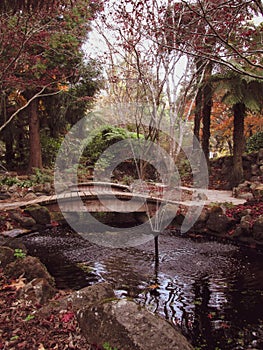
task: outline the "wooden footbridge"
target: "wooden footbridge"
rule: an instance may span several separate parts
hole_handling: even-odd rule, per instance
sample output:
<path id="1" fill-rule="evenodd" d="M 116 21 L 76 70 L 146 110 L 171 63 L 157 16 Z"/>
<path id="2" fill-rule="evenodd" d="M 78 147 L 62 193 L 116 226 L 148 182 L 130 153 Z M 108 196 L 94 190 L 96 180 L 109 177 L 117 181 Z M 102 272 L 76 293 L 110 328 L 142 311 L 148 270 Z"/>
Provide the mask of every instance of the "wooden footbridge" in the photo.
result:
<path id="1" fill-rule="evenodd" d="M 169 203 L 172 205 L 178 205 L 180 202 L 168 201 L 162 198 L 152 196 L 145 193 L 138 193 L 132 192 L 128 186 L 114 183 L 94 182 L 87 182 L 72 186 L 70 186 L 61 193 L 49 196 L 40 196 L 32 200 L 7 203 L 0 203 L 0 210 L 22 208 L 34 204 L 45 206 L 50 210 L 54 212 L 60 211 L 67 212 L 121 212 L 125 213 L 132 212 L 147 212 L 151 215 L 155 213 L 161 205 Z"/>
<path id="2" fill-rule="evenodd" d="M 62 193 L 50 197 L 45 200 L 42 200 L 40 204 L 46 206 L 52 211 L 58 211 L 61 209 L 65 212 L 121 212 L 125 213 L 132 212 L 148 212 L 152 214 L 158 209 L 161 204 L 165 202 L 163 199 L 138 193 L 131 192 L 128 186 L 114 183 L 92 182 L 88 183 L 82 183 L 76 186 L 70 186 L 68 190 Z"/>
<path id="3" fill-rule="evenodd" d="M 29 205 L 38 204 L 48 207 L 52 211 L 57 212 L 62 208 L 63 212 L 124 212 L 147 212 L 151 214 L 155 213 L 161 205 L 168 204 L 176 206 L 180 204 L 189 207 L 200 204 L 200 201 L 192 199 L 190 200 L 168 200 L 161 195 L 152 195 L 145 191 L 131 191 L 130 187 L 121 184 L 101 182 L 91 182 L 83 183 L 69 187 L 61 193 L 49 196 L 46 195 L 40 196 L 32 200 L 6 201 L 0 201 L 0 210 L 5 210 L 19 208 L 23 208 Z M 233 202 L 233 204 L 242 204 L 245 200 L 233 198 L 230 191 L 225 191 L 205 190 L 207 200 L 203 201 L 201 204 L 208 204 L 212 202 L 225 202 L 223 201 Z M 180 189 L 193 191 L 195 189 L 185 188 Z"/>

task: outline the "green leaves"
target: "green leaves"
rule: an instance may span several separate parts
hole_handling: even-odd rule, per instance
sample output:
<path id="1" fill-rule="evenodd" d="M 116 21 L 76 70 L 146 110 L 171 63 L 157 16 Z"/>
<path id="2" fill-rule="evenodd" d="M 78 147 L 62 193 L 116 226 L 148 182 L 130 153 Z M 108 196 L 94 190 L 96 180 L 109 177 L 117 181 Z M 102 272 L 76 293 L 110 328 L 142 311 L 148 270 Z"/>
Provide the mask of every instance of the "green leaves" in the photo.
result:
<path id="1" fill-rule="evenodd" d="M 103 345 L 103 349 L 106 350 L 118 350 L 115 346 L 113 349 L 108 342 L 105 342 Z"/>
<path id="2" fill-rule="evenodd" d="M 26 322 L 27 322 L 35 318 L 35 316 L 30 314 L 28 314 L 24 320 Z"/>
<path id="3" fill-rule="evenodd" d="M 23 251 L 22 249 L 15 249 L 14 253 L 14 257 L 18 259 L 22 259 L 26 257 L 26 255 Z"/>
<path id="4" fill-rule="evenodd" d="M 136 137 L 134 133 L 130 133 L 126 130 L 122 128 L 113 126 L 105 126 L 97 130 L 94 131 L 91 139 L 88 143 L 85 151 L 84 152 L 84 156 L 88 158 L 90 163 L 95 163 L 103 152 L 105 150 L 110 146 L 117 142 L 124 140 L 130 137 L 134 138 Z"/>
<path id="5" fill-rule="evenodd" d="M 259 112 L 263 107 L 263 80 L 258 79 L 248 76 L 239 74 L 232 72 L 228 71 L 220 75 L 215 75 L 212 79 L 216 84 L 216 90 L 225 92 L 224 93 L 222 98 L 222 102 L 232 106 L 236 104 L 240 103 L 244 104 L 247 111 L 255 112 Z"/>
<path id="6" fill-rule="evenodd" d="M 258 132 L 250 137 L 247 141 L 246 146 L 247 151 L 250 152 L 258 151 L 259 149 L 263 148 L 263 132 Z"/>

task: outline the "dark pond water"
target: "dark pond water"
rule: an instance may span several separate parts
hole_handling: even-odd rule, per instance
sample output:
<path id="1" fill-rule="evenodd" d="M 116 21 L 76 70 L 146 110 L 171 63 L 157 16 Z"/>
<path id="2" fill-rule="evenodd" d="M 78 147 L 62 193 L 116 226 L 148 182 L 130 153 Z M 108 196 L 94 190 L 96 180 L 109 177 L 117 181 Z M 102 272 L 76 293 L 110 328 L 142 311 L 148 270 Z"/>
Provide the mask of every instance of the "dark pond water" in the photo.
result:
<path id="1" fill-rule="evenodd" d="M 101 281 L 108 281 L 113 284 L 116 294 L 120 297 L 131 297 L 150 310 L 159 314 L 179 327 L 197 349 L 221 350 L 226 349 L 263 349 L 263 270 L 262 253 L 227 244 L 204 240 L 198 241 L 177 236 L 168 231 L 162 233 L 159 237 L 160 262 L 157 269 L 154 263 L 154 245 L 152 241 L 140 246 L 124 249 L 111 249 L 97 246 L 85 240 L 68 228 L 55 229 L 39 233 L 33 233 L 27 236 L 23 240 L 31 254 L 39 257 L 46 265 L 55 278 L 59 288 L 70 288 L 77 289 Z"/>

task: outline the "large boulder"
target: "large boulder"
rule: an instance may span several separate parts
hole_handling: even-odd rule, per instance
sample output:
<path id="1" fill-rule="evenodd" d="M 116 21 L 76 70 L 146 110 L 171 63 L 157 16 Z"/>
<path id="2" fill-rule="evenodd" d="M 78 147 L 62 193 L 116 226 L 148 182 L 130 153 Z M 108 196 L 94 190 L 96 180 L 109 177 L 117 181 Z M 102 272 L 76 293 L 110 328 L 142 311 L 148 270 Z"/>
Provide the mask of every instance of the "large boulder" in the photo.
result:
<path id="1" fill-rule="evenodd" d="M 49 273 L 46 268 L 37 257 L 27 256 L 23 258 L 19 258 L 9 264 L 5 266 L 4 273 L 5 273 L 7 277 L 17 278 L 21 276 L 22 275 L 28 280 L 26 281 L 30 281 L 36 278 L 43 278 L 47 280 L 51 285 L 54 285 L 54 280 Z"/>
<path id="2" fill-rule="evenodd" d="M 171 349 L 178 350 L 193 350 L 193 348 L 188 342 L 184 336 L 169 323 L 164 319 L 159 316 L 148 311 L 144 308 L 132 301 L 123 299 L 103 302 L 84 308 L 78 312 L 77 317 L 83 333 L 89 343 L 101 346 L 106 342 L 113 348 L 129 350 L 150 350 L 154 349 L 163 350 Z"/>
<path id="3" fill-rule="evenodd" d="M 238 238 L 242 236 L 243 234 L 243 229 L 239 226 L 237 226 L 234 231 L 232 235 L 233 238 Z"/>
<path id="4" fill-rule="evenodd" d="M 45 207 L 41 206 L 38 204 L 32 204 L 34 205 L 27 206 L 25 210 L 25 212 L 29 214 L 35 221 L 37 224 L 42 225 L 50 224 L 51 220 L 51 216 L 49 210 Z"/>
<path id="5" fill-rule="evenodd" d="M 233 196 L 236 198 L 248 200 L 250 200 L 254 198 L 252 191 L 251 185 L 252 187 L 252 182 L 248 181 L 244 181 L 244 182 L 239 184 L 238 186 L 233 188 Z"/>
<path id="6" fill-rule="evenodd" d="M 253 195 L 255 199 L 257 199 L 261 200 L 263 197 L 263 184 L 256 184 L 256 186 L 254 186 L 253 191 Z"/>
<path id="7" fill-rule="evenodd" d="M 263 241 L 263 215 L 260 215 L 254 223 L 252 229 L 252 233 L 255 240 L 259 241 Z"/>
<path id="8" fill-rule="evenodd" d="M 14 238 L 10 237 L 11 239 L 6 240 L 4 245 L 9 247 L 10 248 L 14 250 L 14 254 L 16 250 L 18 250 L 22 252 L 24 256 L 27 255 L 28 252 L 26 247 L 24 243 L 23 242 L 23 238 L 16 237 Z M 21 232 L 19 229 L 18 232 L 25 233 L 23 232 L 28 232 L 28 230 L 21 229 Z M 14 231 L 16 230 L 11 230 Z M 16 255 L 15 253 L 14 255 Z"/>
<path id="9" fill-rule="evenodd" d="M 49 274 L 44 266 L 40 262 L 38 259 L 29 256 L 24 258 L 16 258 L 15 255 L 16 251 L 6 246 L 0 246 L 0 265 L 4 270 L 6 276 L 13 279 L 24 275 L 29 282 L 19 289 L 19 297 L 23 298 L 34 303 L 43 304 L 47 302 L 55 295 L 56 291 L 53 285 L 54 283 L 53 278 Z M 33 275 L 38 276 L 43 276 L 46 278 L 36 278 L 32 279 Z"/>
<path id="10" fill-rule="evenodd" d="M 32 217 L 24 216 L 23 213 L 22 213 L 18 211 L 10 211 L 10 215 L 11 219 L 12 219 L 17 222 L 24 228 L 32 228 L 36 223 L 36 222 Z"/>
<path id="11" fill-rule="evenodd" d="M 107 300 L 111 300 L 115 299 L 115 295 L 113 291 L 112 286 L 108 283 L 104 282 L 102 283 L 98 283 L 91 286 L 86 287 L 80 290 L 76 291 L 72 293 L 68 296 L 59 300 L 52 301 L 47 305 L 40 310 L 40 313 L 44 316 L 50 314 L 51 310 L 54 311 L 54 310 L 58 313 L 62 311 L 62 310 L 66 310 L 69 306 L 75 312 L 76 312 L 84 307 L 91 307 L 95 304 Z"/>
<path id="12" fill-rule="evenodd" d="M 38 311 L 44 317 L 52 312 L 60 313 L 69 308 L 73 311 L 77 313 L 77 318 L 82 332 L 90 344 L 95 344 L 102 347 L 104 343 L 109 343 L 112 348 L 131 350 L 141 350 L 156 349 L 160 350 L 175 349 L 193 350 L 193 348 L 182 334 L 178 331 L 169 323 L 159 316 L 151 313 L 134 302 L 124 299 L 120 300 L 116 298 L 112 286 L 108 283 L 104 282 L 95 284 L 74 292 L 62 299 L 51 301 Z"/>
<path id="13" fill-rule="evenodd" d="M 242 215 L 246 213 L 247 212 L 248 213 L 252 210 L 249 209 L 246 209 L 242 211 L 237 213 L 238 214 L 237 217 L 240 221 L 240 222 L 236 227 L 232 235 L 232 237 L 236 238 L 238 237 L 241 241 L 246 242 L 248 242 L 247 238 L 251 239 L 252 238 L 251 229 L 252 216 L 248 214 L 247 215 Z"/>
<path id="14" fill-rule="evenodd" d="M 206 226 L 206 223 L 209 217 L 209 210 L 207 208 L 203 208 L 201 213 L 198 218 L 196 222 L 194 223 L 193 230 L 197 232 L 203 232 Z"/>
<path id="15" fill-rule="evenodd" d="M 242 229 L 242 234 L 246 236 L 250 236 L 251 234 L 251 229 L 250 231 L 252 219 L 251 215 L 246 215 L 241 217 L 240 225 L 241 231 Z"/>
<path id="16" fill-rule="evenodd" d="M 14 250 L 8 247 L 4 246 L 0 246 L 0 266 L 3 268 L 7 265 L 15 260 L 14 251 Z"/>
<path id="17" fill-rule="evenodd" d="M 91 286 L 86 287 L 80 290 L 73 293 L 64 300 L 66 303 L 71 305 L 73 310 L 76 311 L 84 307 L 91 307 L 95 304 L 107 300 L 111 300 L 116 299 L 116 298 L 111 285 L 108 283 L 98 283 Z"/>
<path id="18" fill-rule="evenodd" d="M 46 279 L 42 278 L 35 278 L 28 283 L 22 288 L 20 289 L 19 293 L 19 297 L 27 300 L 30 301 L 35 304 L 41 304 L 41 305 L 46 303 L 55 295 L 57 291 Z"/>
<path id="19" fill-rule="evenodd" d="M 180 214 L 177 214 L 174 218 L 172 222 L 172 226 L 173 224 L 176 228 L 180 228 L 185 219 L 185 215 L 182 213 L 178 213 Z"/>
<path id="20" fill-rule="evenodd" d="M 232 219 L 225 215 L 222 208 L 218 206 L 219 207 L 215 206 L 217 207 L 212 208 L 209 214 L 209 216 L 206 222 L 206 227 L 211 231 L 217 234 L 225 233 L 231 226 L 232 222 Z"/>

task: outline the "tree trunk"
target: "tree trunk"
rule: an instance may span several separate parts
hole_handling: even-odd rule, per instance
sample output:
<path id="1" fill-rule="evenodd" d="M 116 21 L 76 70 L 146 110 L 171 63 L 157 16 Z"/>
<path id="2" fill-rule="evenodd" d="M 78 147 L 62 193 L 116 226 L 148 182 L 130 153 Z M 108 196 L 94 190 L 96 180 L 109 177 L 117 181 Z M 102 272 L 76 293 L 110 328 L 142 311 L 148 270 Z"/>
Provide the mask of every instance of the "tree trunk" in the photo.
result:
<path id="1" fill-rule="evenodd" d="M 200 130 L 202 115 L 202 106 L 203 90 L 201 85 L 200 87 L 200 80 L 202 76 L 202 72 L 201 68 L 202 64 L 202 60 L 198 58 L 196 65 L 196 69 L 198 76 L 198 91 L 195 100 L 195 108 L 194 127 L 194 133 L 193 148 L 194 150 L 199 149 L 199 145 L 197 143 L 200 139 Z"/>
<path id="2" fill-rule="evenodd" d="M 30 106 L 29 127 L 29 167 L 27 171 L 32 172 L 34 168 L 38 168 L 41 169 L 42 167 L 42 156 L 41 151 L 40 134 L 40 130 L 38 112 L 38 99 L 36 99 L 31 102 Z"/>
<path id="3" fill-rule="evenodd" d="M 209 164 L 209 155 L 210 149 L 209 145 L 210 139 L 210 131 L 211 115 L 211 111 L 213 102 L 212 97 L 212 87 L 210 83 L 209 82 L 209 78 L 211 77 L 212 69 L 212 65 L 210 62 L 206 67 L 205 77 L 206 81 L 205 85 L 203 89 L 203 101 L 202 114 L 203 128 L 202 143 L 202 147 L 205 157 L 207 161 L 207 164 Z"/>
<path id="4" fill-rule="evenodd" d="M 212 91 L 211 87 L 208 85 L 204 88 L 204 92 L 205 98 L 208 101 L 204 102 L 202 117 L 203 121 L 203 127 L 202 144 L 202 148 L 208 164 L 209 161 L 209 157 L 210 149 L 209 145 L 210 139 L 210 126 L 211 118 L 212 98 Z"/>
<path id="5" fill-rule="evenodd" d="M 202 90 L 199 86 L 195 101 L 195 108 L 194 127 L 194 135 L 199 142 L 200 139 L 200 132 L 202 107 Z"/>
<path id="6" fill-rule="evenodd" d="M 14 150 L 13 145 L 14 147 L 14 141 L 11 132 L 8 130 L 7 134 L 5 134 L 5 147 L 6 151 L 5 152 L 5 157 L 6 165 L 7 169 L 12 169 L 12 167 L 14 159 Z"/>
<path id="7" fill-rule="evenodd" d="M 243 171 L 242 156 L 244 149 L 244 120 L 246 111 L 244 103 L 238 103 L 233 106 L 234 118 L 233 142 L 233 169 L 230 182 L 231 186 L 233 187 L 239 184 L 243 179 Z"/>

